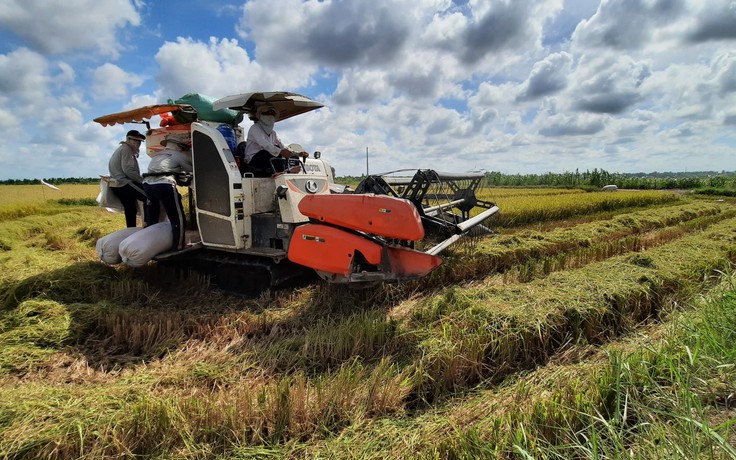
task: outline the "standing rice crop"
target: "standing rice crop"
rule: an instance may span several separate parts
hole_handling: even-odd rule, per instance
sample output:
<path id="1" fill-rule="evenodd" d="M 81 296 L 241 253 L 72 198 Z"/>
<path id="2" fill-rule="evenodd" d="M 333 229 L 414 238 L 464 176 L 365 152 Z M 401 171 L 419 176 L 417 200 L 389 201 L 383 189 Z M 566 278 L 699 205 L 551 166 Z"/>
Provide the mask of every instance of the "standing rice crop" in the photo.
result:
<path id="1" fill-rule="evenodd" d="M 498 216 L 494 218 L 493 225 L 502 228 L 525 226 L 529 224 L 592 214 L 599 212 L 616 210 L 625 208 L 649 206 L 674 202 L 678 200 L 678 196 L 672 193 L 656 191 L 618 191 L 614 193 L 600 192 L 581 194 L 531 195 L 500 196 L 496 198 L 492 195 L 486 198 L 496 202 L 501 210 Z"/>

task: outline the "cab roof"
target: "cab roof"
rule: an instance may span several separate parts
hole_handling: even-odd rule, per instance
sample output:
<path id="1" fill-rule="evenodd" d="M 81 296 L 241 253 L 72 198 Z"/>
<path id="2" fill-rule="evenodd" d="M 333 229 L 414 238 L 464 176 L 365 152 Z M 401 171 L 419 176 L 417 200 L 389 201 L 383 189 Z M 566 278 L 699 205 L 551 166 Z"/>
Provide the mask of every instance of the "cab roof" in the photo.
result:
<path id="1" fill-rule="evenodd" d="M 288 92 L 253 92 L 233 95 L 222 98 L 213 103 L 213 110 L 218 110 L 227 108 L 243 112 L 249 115 L 254 115 L 259 107 L 263 105 L 271 105 L 279 111 L 279 121 L 323 107 L 323 104 L 299 94 Z"/>
<path id="2" fill-rule="evenodd" d="M 230 109 L 245 113 L 249 115 L 254 115 L 258 107 L 265 105 L 271 105 L 279 111 L 279 121 L 323 107 L 323 104 L 299 94 L 288 92 L 252 92 L 227 96 L 212 103 L 212 110 Z M 135 123 L 145 123 L 155 115 L 176 111 L 196 113 L 196 109 L 192 106 L 187 104 L 157 104 L 138 108 L 127 111 L 97 117 L 93 120 L 103 126 L 111 126 L 116 124 Z"/>

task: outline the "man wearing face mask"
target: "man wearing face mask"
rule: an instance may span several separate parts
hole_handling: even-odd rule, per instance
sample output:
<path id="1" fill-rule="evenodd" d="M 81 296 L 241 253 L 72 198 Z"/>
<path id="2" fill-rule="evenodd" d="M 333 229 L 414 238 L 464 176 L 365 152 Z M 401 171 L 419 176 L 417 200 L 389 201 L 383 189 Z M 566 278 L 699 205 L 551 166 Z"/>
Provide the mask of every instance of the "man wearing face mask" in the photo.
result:
<path id="1" fill-rule="evenodd" d="M 110 184 L 110 189 L 119 199 L 123 206 L 126 220 L 127 227 L 136 227 L 137 201 L 146 202 L 147 198 L 143 189 L 142 180 L 137 159 L 141 145 L 145 138 L 143 134 L 136 130 L 127 131 L 126 141 L 122 141 L 109 160 L 109 175 L 116 181 Z"/>
<path id="2" fill-rule="evenodd" d="M 272 175 L 268 172 L 273 171 L 271 164 L 271 158 L 280 158 L 287 159 L 297 155 L 284 146 L 273 128 L 279 114 L 275 108 L 269 105 L 264 105 L 259 107 L 253 117 L 254 123 L 251 127 L 248 132 L 244 157 L 245 162 L 254 170 L 259 171 L 266 171 L 265 175 Z M 299 171 L 301 167 L 297 166 L 288 170 L 287 172 L 294 173 Z M 277 168 L 286 161 L 282 162 L 277 162 Z"/>

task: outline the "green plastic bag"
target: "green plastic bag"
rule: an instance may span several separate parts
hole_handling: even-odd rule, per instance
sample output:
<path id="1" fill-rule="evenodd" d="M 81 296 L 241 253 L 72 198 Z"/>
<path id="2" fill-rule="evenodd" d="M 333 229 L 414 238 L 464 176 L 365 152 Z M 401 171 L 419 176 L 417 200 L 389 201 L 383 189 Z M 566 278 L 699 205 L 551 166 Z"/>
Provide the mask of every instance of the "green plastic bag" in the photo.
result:
<path id="1" fill-rule="evenodd" d="M 189 93 L 179 99 L 173 100 L 169 99 L 169 103 L 178 104 L 188 104 L 194 107 L 196 111 L 196 117 L 194 114 L 181 111 L 176 111 L 172 113 L 177 122 L 182 123 L 190 123 L 197 120 L 211 121 L 236 125 L 240 123 L 243 119 L 243 113 L 230 109 L 212 110 L 212 104 L 217 99 L 197 93 Z"/>

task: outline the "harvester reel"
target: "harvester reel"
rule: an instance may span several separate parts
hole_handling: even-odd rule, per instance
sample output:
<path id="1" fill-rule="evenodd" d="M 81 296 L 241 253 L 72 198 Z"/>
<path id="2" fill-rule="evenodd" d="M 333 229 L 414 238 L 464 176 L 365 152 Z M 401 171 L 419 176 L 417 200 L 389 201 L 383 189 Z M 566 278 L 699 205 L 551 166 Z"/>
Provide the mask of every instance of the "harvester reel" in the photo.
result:
<path id="1" fill-rule="evenodd" d="M 451 238 L 456 242 L 460 237 L 485 235 L 494 232 L 480 223 L 498 211 L 494 203 L 478 199 L 476 194 L 485 176 L 481 173 L 469 173 L 465 174 L 443 173 L 432 170 L 413 170 L 413 176 L 402 176 L 397 174 L 407 172 L 401 171 L 366 177 L 356 188 L 356 193 L 369 193 L 389 195 L 408 200 L 413 203 L 420 213 L 426 234 L 425 241 L 433 244 Z M 476 217 L 471 215 L 472 210 L 481 208 L 481 219 L 476 221 Z"/>

